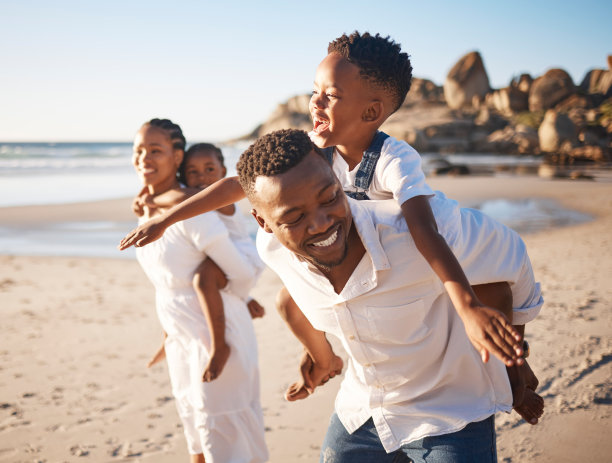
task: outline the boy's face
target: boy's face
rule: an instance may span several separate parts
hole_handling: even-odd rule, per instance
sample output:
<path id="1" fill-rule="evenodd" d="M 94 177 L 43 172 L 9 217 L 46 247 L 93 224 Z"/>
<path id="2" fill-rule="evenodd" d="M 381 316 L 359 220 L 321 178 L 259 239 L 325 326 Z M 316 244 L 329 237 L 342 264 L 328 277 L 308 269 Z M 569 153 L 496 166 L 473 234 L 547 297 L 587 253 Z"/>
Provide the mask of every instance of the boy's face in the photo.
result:
<path id="1" fill-rule="evenodd" d="M 337 145 L 345 146 L 355 142 L 355 140 L 364 136 L 364 131 L 369 130 L 365 119 L 366 111 L 375 98 L 371 86 L 360 75 L 359 67 L 351 63 L 337 53 L 331 53 L 324 58 L 317 68 L 312 95 L 309 106 L 310 113 L 313 121 L 313 142 L 321 148 Z"/>

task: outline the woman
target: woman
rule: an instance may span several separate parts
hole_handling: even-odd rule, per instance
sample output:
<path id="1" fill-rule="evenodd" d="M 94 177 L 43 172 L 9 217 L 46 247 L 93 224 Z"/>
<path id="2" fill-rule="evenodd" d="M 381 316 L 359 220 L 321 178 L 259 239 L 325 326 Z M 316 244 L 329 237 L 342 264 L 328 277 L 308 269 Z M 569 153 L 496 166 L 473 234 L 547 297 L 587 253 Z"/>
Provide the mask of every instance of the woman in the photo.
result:
<path id="1" fill-rule="evenodd" d="M 230 241 L 227 230 L 216 214 L 207 213 L 169 227 L 164 237 L 151 245 L 136 250 L 138 261 L 156 289 L 157 314 L 166 335 L 165 352 L 176 405 L 183 424 L 192 463 L 262 462 L 267 460 L 262 412 L 259 400 L 259 384 L 256 340 L 249 313 L 243 301 L 246 295 L 241 294 L 241 282 L 252 278 L 251 268 Z M 177 170 L 184 155 L 185 139 L 179 126 L 166 119 L 153 119 L 142 126 L 134 141 L 133 163 L 139 176 L 151 195 L 174 193 L 181 198 L 182 190 L 177 178 Z M 222 291 L 226 328 L 226 340 L 230 347 L 230 355 L 222 374 L 213 382 L 202 382 L 202 374 L 209 360 L 210 338 L 208 327 L 192 282 L 194 273 L 206 257 L 210 257 L 223 270 L 229 281 L 228 287 Z M 142 220 L 150 219 L 158 210 L 145 208 Z"/>

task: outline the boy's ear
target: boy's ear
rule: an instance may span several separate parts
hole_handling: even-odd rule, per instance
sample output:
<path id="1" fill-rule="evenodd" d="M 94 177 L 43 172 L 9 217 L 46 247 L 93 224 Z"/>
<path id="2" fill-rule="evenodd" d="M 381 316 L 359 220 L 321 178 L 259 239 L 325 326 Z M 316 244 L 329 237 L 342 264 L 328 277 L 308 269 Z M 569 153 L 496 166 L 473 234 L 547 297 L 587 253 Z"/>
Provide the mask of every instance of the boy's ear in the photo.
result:
<path id="1" fill-rule="evenodd" d="M 256 209 L 251 209 L 250 213 L 255 219 L 260 227 L 267 233 L 272 233 L 272 231 L 265 221 L 262 217 L 258 215 Z"/>
<path id="2" fill-rule="evenodd" d="M 380 100 L 372 100 L 372 102 L 367 106 L 362 115 L 362 119 L 366 122 L 379 122 L 382 117 L 383 117 L 384 113 L 384 103 Z"/>

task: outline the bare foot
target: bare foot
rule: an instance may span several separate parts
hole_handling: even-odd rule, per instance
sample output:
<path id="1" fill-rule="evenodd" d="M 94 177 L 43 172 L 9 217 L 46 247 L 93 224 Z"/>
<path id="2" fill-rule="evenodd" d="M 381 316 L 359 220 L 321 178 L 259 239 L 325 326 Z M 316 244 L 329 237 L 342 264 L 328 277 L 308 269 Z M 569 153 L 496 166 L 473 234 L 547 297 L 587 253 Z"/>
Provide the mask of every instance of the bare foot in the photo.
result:
<path id="1" fill-rule="evenodd" d="M 203 382 L 210 382 L 218 378 L 222 371 L 229 358 L 230 354 L 230 347 L 225 342 L 224 344 L 216 348 L 212 351 L 210 360 L 204 371 L 202 379 Z"/>
<path id="2" fill-rule="evenodd" d="M 252 299 L 247 303 L 247 307 L 252 318 L 252 319 L 259 318 L 263 317 L 265 314 L 265 309 L 260 305 L 258 301 Z"/>
<path id="3" fill-rule="evenodd" d="M 538 423 L 539 418 L 542 416 L 544 408 L 544 399 L 535 392 L 539 382 L 526 360 L 521 366 L 507 367 L 507 370 L 513 394 L 513 409 L 527 422 L 533 425 Z"/>
<path id="4" fill-rule="evenodd" d="M 528 388 L 526 388 L 523 395 L 523 400 L 521 404 L 513 406 L 514 410 L 528 423 L 533 425 L 537 424 L 544 411 L 544 399 L 534 391 Z"/>
<path id="5" fill-rule="evenodd" d="M 149 361 L 147 364 L 147 368 L 151 368 L 154 365 L 162 361 L 165 357 L 165 348 L 163 343 L 160 348 L 158 350 Z"/>
<path id="6" fill-rule="evenodd" d="M 300 371 L 301 375 L 300 380 L 290 385 L 284 394 L 287 401 L 294 401 L 304 399 L 313 393 L 315 388 L 326 383 L 330 379 L 342 373 L 343 361 L 339 356 L 334 355 L 328 367 L 323 367 L 314 363 L 309 354 L 305 353 L 302 359 Z"/>

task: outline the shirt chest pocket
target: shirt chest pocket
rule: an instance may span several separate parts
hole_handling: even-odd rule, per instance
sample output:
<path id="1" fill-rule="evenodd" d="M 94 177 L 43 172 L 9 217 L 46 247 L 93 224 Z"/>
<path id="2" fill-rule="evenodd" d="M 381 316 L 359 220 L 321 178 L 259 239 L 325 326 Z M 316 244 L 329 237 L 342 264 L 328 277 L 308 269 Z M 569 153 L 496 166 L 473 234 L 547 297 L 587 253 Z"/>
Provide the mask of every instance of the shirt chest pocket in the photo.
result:
<path id="1" fill-rule="evenodd" d="M 367 324 L 370 336 L 373 340 L 384 343 L 410 345 L 419 342 L 429 334 L 430 328 L 424 323 L 425 315 L 425 305 L 423 300 L 419 299 L 399 306 L 386 306 L 382 307 L 370 306 L 366 306 L 366 312 Z"/>

